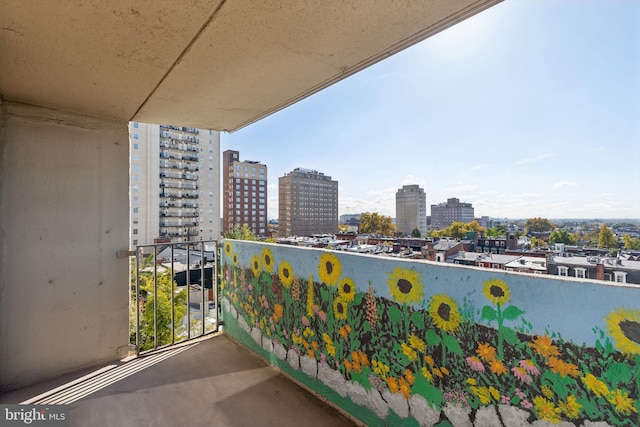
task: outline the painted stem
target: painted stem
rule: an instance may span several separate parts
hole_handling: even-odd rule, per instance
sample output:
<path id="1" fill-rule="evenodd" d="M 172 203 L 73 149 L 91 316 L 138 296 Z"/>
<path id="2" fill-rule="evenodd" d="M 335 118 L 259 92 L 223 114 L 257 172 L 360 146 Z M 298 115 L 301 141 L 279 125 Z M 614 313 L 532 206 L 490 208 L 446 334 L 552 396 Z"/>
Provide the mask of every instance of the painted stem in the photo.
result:
<path id="1" fill-rule="evenodd" d="M 498 332 L 498 358 L 502 361 L 504 357 L 503 354 L 503 330 L 502 332 L 503 325 L 503 321 L 502 312 L 501 308 L 500 303 L 496 303 L 497 312 Z"/>
<path id="2" fill-rule="evenodd" d="M 446 367 L 446 345 L 444 337 L 445 332 L 441 330 L 442 348 L 442 367 Z"/>

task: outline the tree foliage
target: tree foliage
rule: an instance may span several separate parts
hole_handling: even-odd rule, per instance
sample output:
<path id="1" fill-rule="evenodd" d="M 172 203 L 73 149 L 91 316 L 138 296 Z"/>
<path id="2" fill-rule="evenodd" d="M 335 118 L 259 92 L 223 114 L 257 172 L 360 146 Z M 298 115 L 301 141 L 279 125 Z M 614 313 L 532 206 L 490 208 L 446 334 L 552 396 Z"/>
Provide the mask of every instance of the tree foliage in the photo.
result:
<path id="1" fill-rule="evenodd" d="M 556 229 L 549 235 L 549 244 L 559 243 L 563 243 L 567 245 L 573 245 L 577 242 L 572 235 L 568 231 L 564 229 Z"/>
<path id="2" fill-rule="evenodd" d="M 545 218 L 536 217 L 532 218 L 526 220 L 524 225 L 525 229 L 525 234 L 529 235 L 528 234 L 536 232 L 549 232 L 555 229 L 557 227 L 551 222 Z"/>
<path id="3" fill-rule="evenodd" d="M 245 240 L 255 241 L 258 240 L 257 236 L 253 232 L 246 224 L 241 227 L 234 226 L 232 229 L 227 230 L 223 235 L 223 237 L 228 239 Z"/>
<path id="4" fill-rule="evenodd" d="M 421 233 L 419 229 L 417 228 L 416 228 L 411 232 L 412 236 L 416 238 L 420 238 L 421 237 Z"/>
<path id="5" fill-rule="evenodd" d="M 432 233 L 432 237 L 449 237 L 453 238 L 462 239 L 466 238 L 467 232 L 473 231 L 474 232 L 484 232 L 485 228 L 480 226 L 478 222 L 474 220 L 474 221 L 467 223 L 458 222 L 454 222 L 448 227 L 436 232 Z"/>
<path id="6" fill-rule="evenodd" d="M 640 239 L 631 237 L 629 234 L 625 234 L 622 238 L 624 244 L 624 248 L 628 250 L 640 250 Z"/>
<path id="7" fill-rule="evenodd" d="M 485 234 L 489 237 L 497 237 L 506 235 L 507 230 L 505 226 L 500 224 L 498 224 L 493 227 L 487 229 Z"/>
<path id="8" fill-rule="evenodd" d="M 394 235 L 396 228 L 391 217 L 382 215 L 376 212 L 366 212 L 361 214 L 359 229 L 361 233 L 370 234 L 378 234 L 387 237 L 391 237 Z"/>
<path id="9" fill-rule="evenodd" d="M 140 275 L 140 296 L 145 301 L 141 311 L 141 325 L 140 350 L 146 350 L 154 347 L 154 308 L 157 299 L 157 328 L 158 346 L 171 343 L 172 331 L 172 327 L 177 329 L 186 313 L 187 309 L 186 305 L 187 301 L 186 289 L 176 292 L 172 292 L 172 284 L 171 275 L 169 271 L 166 272 L 159 272 L 157 276 L 157 291 L 154 298 L 154 287 L 153 274 L 149 272 L 145 272 Z M 172 293 L 174 296 L 174 323 L 171 322 L 171 299 Z"/>
<path id="10" fill-rule="evenodd" d="M 598 248 L 618 249 L 618 242 L 616 237 L 610 228 L 604 224 L 602 224 L 598 236 Z"/>

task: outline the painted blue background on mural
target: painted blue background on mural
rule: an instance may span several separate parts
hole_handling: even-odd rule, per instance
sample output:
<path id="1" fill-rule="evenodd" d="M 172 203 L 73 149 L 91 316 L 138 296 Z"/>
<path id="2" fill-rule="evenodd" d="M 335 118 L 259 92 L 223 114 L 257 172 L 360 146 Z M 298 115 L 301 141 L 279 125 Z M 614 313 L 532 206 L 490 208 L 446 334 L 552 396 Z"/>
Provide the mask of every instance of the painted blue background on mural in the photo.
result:
<path id="1" fill-rule="evenodd" d="M 387 283 L 388 275 L 398 265 L 421 273 L 425 303 L 435 294 L 445 293 L 462 305 L 465 298 L 478 312 L 487 302 L 482 290 L 483 282 L 489 279 L 497 278 L 506 281 L 511 291 L 511 303 L 525 311 L 523 318 L 532 324 L 532 333 L 543 335 L 546 329 L 578 344 L 593 345 L 597 337 L 592 328 L 606 329 L 604 318 L 611 312 L 621 307 L 638 308 L 640 299 L 640 287 L 542 275 L 530 275 L 423 261 L 405 260 L 383 256 L 354 254 L 337 251 L 331 251 L 341 260 L 342 276 L 353 279 L 359 292 L 366 292 L 371 284 L 379 296 L 392 300 Z M 313 273 L 314 281 L 319 281 L 318 264 L 320 257 L 327 250 L 243 241 L 233 241 L 234 251 L 245 264 L 266 245 L 271 249 L 276 266 L 284 259 L 291 264 L 294 274 L 305 280 Z M 223 254 L 224 262 L 231 263 L 231 259 Z M 508 326 L 515 327 L 520 325 L 516 322 Z M 477 312 L 476 321 L 481 317 Z M 490 326 L 496 327 L 495 322 Z"/>

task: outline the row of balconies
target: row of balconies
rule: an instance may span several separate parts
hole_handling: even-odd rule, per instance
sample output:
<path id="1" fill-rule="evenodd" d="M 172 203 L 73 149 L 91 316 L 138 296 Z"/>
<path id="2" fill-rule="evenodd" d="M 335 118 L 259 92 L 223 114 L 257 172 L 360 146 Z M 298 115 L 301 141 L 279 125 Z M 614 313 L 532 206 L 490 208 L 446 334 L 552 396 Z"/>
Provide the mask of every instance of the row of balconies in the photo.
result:
<path id="1" fill-rule="evenodd" d="M 191 236 L 195 236 L 199 235 L 197 230 L 193 230 L 191 229 L 186 231 L 178 229 L 179 230 L 171 231 L 160 232 L 160 237 L 170 237 Z"/>
<path id="2" fill-rule="evenodd" d="M 178 222 L 160 222 L 160 227 L 174 227 L 193 226 L 197 226 L 197 222 L 193 221 L 195 222 L 186 223 Z"/>
<path id="3" fill-rule="evenodd" d="M 198 175 L 196 174 L 177 174 L 166 172 L 160 172 L 160 178 L 185 179 L 183 180 L 198 180 Z"/>
<path id="4" fill-rule="evenodd" d="M 198 204 L 196 203 L 192 203 L 186 202 L 182 203 L 168 202 L 165 201 L 160 203 L 160 207 L 169 208 L 177 208 L 175 209 L 182 208 L 198 208 Z"/>
<path id="5" fill-rule="evenodd" d="M 190 161 L 197 162 L 198 160 L 198 156 L 196 155 L 181 155 L 164 152 L 166 153 L 162 153 L 161 157 L 166 159 L 167 158 L 176 159 L 174 160 Z"/>
<path id="6" fill-rule="evenodd" d="M 196 199 L 199 197 L 197 192 L 192 192 L 176 193 L 165 191 L 163 191 L 158 195 L 162 198 L 192 198 Z"/>
<path id="7" fill-rule="evenodd" d="M 178 163 L 170 162 L 163 163 L 162 159 L 160 162 L 160 168 L 163 169 L 169 169 L 167 168 L 174 169 L 179 169 L 193 171 L 199 171 L 199 167 L 196 165 L 183 165 Z"/>
<path id="8" fill-rule="evenodd" d="M 180 213 L 164 211 L 159 213 L 161 217 L 184 217 L 188 218 L 197 217 L 199 216 L 197 212 L 190 212 L 192 211 Z"/>
<path id="9" fill-rule="evenodd" d="M 169 188 L 173 188 L 194 189 L 198 189 L 198 185 L 196 184 L 185 184 L 178 182 L 178 183 L 163 181 L 160 182 L 160 187 Z"/>

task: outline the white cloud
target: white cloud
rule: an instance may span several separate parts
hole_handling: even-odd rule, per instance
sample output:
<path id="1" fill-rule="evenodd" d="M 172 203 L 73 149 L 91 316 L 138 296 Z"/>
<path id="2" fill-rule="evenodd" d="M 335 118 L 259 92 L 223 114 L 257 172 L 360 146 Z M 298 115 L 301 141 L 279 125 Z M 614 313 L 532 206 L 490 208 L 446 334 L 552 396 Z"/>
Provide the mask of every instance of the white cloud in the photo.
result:
<path id="1" fill-rule="evenodd" d="M 463 185 L 459 185 L 451 187 L 446 188 L 447 191 L 454 192 L 472 192 L 478 189 L 479 187 L 478 185 L 474 184 L 461 184 Z"/>
<path id="2" fill-rule="evenodd" d="M 553 184 L 554 189 L 555 188 L 568 187 L 574 187 L 578 185 L 578 184 L 572 181 L 561 181 Z"/>
<path id="3" fill-rule="evenodd" d="M 556 154 L 544 153 L 546 154 L 539 154 L 533 157 L 520 160 L 515 163 L 517 164 L 528 164 L 537 163 L 547 158 L 552 157 Z"/>
<path id="4" fill-rule="evenodd" d="M 479 164 L 481 165 L 476 165 L 471 167 L 470 170 L 475 171 L 483 170 L 488 168 L 492 166 L 489 164 Z"/>

